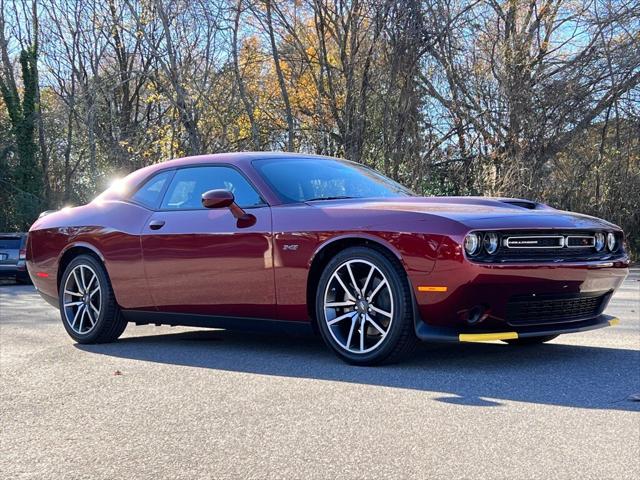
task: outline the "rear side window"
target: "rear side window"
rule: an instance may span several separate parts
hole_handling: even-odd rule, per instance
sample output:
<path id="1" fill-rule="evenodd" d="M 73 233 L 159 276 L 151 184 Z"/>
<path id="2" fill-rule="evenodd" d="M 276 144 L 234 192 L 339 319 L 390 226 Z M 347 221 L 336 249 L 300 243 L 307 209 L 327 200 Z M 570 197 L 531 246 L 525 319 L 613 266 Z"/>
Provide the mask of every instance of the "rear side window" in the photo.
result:
<path id="1" fill-rule="evenodd" d="M 210 190 L 221 189 L 231 191 L 234 195 L 236 203 L 241 207 L 248 208 L 265 204 L 260 196 L 244 177 L 234 168 L 222 166 L 206 166 L 185 168 L 177 171 L 164 197 L 161 208 L 165 210 L 194 209 L 200 209 L 204 208 L 201 203 L 202 194 Z"/>
<path id="2" fill-rule="evenodd" d="M 152 209 L 156 208 L 160 200 L 160 196 L 162 193 L 166 183 L 167 183 L 174 171 L 166 171 L 168 172 L 163 172 L 154 176 L 145 183 L 130 199 L 136 202 Z"/>

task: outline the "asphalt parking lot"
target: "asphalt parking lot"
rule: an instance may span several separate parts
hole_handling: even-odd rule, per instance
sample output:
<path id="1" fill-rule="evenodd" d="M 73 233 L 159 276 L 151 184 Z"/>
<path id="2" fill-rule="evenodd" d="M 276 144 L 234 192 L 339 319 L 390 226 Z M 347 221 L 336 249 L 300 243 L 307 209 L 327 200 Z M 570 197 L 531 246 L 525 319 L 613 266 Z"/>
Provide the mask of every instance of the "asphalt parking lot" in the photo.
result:
<path id="1" fill-rule="evenodd" d="M 86 346 L 74 344 L 64 331 L 57 312 L 40 299 L 30 286 L 0 285 L 0 478 L 29 478 L 410 478 L 607 479 L 640 478 L 640 403 L 630 397 L 640 393 L 640 271 L 635 269 L 606 312 L 620 317 L 620 326 L 561 337 L 541 347 L 519 348 L 498 343 L 457 345 L 423 345 L 412 360 L 384 368 L 361 368 L 344 365 L 325 348 L 319 339 L 244 334 L 213 330 L 130 325 L 121 340 L 114 344 Z"/>

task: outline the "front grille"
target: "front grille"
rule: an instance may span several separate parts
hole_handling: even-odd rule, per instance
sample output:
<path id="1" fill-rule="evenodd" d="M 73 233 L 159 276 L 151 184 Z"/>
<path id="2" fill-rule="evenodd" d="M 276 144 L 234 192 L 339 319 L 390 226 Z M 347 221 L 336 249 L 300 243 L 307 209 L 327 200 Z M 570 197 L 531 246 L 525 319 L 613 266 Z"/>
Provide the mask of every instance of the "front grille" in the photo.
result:
<path id="1" fill-rule="evenodd" d="M 507 249 L 511 250 L 550 249 L 563 248 L 565 245 L 565 237 L 560 235 L 522 235 L 516 236 L 510 235 L 506 235 L 503 241 L 503 246 Z"/>
<path id="2" fill-rule="evenodd" d="M 492 255 L 487 254 L 483 249 L 480 254 L 471 258 L 472 261 L 484 263 L 535 262 L 539 261 L 550 262 L 591 261 L 615 259 L 625 254 L 622 246 L 622 234 L 616 233 L 619 247 L 615 252 L 611 252 L 604 248 L 600 251 L 595 250 L 595 235 L 597 231 L 572 230 L 554 231 L 550 230 L 544 231 L 525 231 L 501 231 L 497 232 L 499 236 L 498 250 Z"/>
<path id="3" fill-rule="evenodd" d="M 527 295 L 515 296 L 510 299 L 507 305 L 506 319 L 509 324 L 521 326 L 530 325 L 540 325 L 554 323 L 562 323 L 592 318 L 600 314 L 604 307 L 607 297 L 611 294 L 608 292 L 569 295 Z"/>
<path id="4" fill-rule="evenodd" d="M 566 246 L 569 248 L 595 248 L 595 237 L 591 235 L 571 235 L 566 237 Z"/>

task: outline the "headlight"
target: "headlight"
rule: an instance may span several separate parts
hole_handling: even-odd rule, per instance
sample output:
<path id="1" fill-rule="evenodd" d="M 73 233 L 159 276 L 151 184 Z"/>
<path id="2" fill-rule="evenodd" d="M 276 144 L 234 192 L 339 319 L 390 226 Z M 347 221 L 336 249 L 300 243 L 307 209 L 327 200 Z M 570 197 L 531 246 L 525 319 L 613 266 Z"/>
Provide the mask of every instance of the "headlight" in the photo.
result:
<path id="1" fill-rule="evenodd" d="M 484 235 L 484 247 L 488 254 L 493 254 L 498 250 L 499 239 L 498 234 L 493 232 L 489 232 Z"/>
<path id="2" fill-rule="evenodd" d="M 480 245 L 480 236 L 476 233 L 470 233 L 465 237 L 464 244 L 464 248 L 468 255 L 474 255 L 478 252 Z"/>
<path id="3" fill-rule="evenodd" d="M 601 232 L 599 232 L 595 234 L 595 247 L 596 251 L 600 251 L 604 248 L 605 244 L 605 235 Z"/>
<path id="4" fill-rule="evenodd" d="M 607 246 L 608 250 L 612 252 L 616 250 L 617 245 L 616 244 L 616 238 L 614 234 L 610 232 L 610 233 L 607 234 Z"/>

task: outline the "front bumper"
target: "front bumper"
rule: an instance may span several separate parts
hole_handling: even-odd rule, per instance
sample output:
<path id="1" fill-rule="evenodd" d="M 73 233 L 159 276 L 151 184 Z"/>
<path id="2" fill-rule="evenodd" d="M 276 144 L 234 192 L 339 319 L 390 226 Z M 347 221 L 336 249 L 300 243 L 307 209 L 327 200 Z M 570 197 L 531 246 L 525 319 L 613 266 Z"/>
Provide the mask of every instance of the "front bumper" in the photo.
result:
<path id="1" fill-rule="evenodd" d="M 416 321 L 416 334 L 420 340 L 436 342 L 481 342 L 545 336 L 588 331 L 615 325 L 619 323 L 618 318 L 610 315 L 602 314 L 597 317 L 579 322 L 574 322 L 563 324 L 532 326 L 521 328 L 517 331 L 513 330 L 492 331 L 476 329 L 458 330 L 454 328 L 429 325 L 421 321 Z"/>
<path id="2" fill-rule="evenodd" d="M 555 331 L 562 328 L 563 322 L 572 323 L 565 327 L 571 331 L 580 325 L 603 314 L 610 298 L 627 276 L 629 260 L 625 257 L 615 262 L 605 263 L 600 262 L 480 265 L 468 262 L 461 258 L 457 261 L 438 261 L 429 275 L 410 272 L 410 279 L 415 293 L 417 324 L 425 323 L 430 327 L 452 328 L 456 331 L 473 333 L 511 331 L 524 332 L 546 329 Z M 474 318 L 474 312 L 481 312 L 481 319 Z"/>

